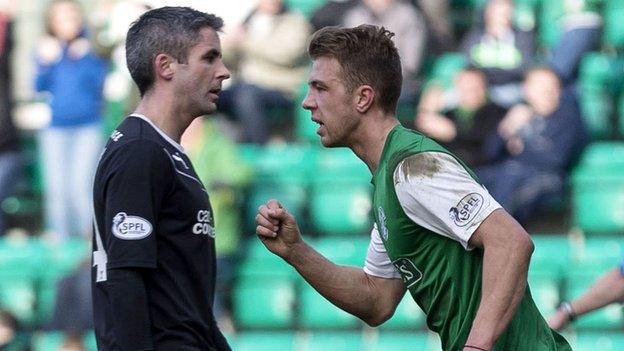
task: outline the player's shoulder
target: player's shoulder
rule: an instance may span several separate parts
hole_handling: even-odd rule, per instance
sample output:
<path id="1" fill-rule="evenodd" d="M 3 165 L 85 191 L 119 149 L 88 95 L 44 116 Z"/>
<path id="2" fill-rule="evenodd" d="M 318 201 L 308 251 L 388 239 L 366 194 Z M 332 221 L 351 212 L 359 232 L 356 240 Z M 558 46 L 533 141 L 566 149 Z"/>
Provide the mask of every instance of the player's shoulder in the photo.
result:
<path id="1" fill-rule="evenodd" d="M 125 118 L 110 135 L 108 141 L 107 146 L 124 145 L 132 142 L 138 140 L 160 144 L 161 142 L 159 135 L 149 123 L 141 118 L 132 115 Z"/>
<path id="2" fill-rule="evenodd" d="M 150 126 L 146 122 L 139 118 L 127 117 L 111 134 L 107 142 L 106 147 L 102 156 L 102 163 L 114 165 L 128 163 L 138 165 L 154 165 L 155 162 L 168 162 L 166 151 L 166 147 L 162 141 Z"/>

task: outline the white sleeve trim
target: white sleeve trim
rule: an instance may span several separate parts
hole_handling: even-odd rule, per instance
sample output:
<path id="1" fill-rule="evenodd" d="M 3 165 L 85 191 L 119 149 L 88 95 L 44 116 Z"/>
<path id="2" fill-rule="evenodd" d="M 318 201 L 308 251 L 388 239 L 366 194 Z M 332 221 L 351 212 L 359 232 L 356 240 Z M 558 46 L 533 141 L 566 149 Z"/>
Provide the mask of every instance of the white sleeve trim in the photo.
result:
<path id="1" fill-rule="evenodd" d="M 378 277 L 391 279 L 393 278 L 402 279 L 401 275 L 391 261 L 388 255 L 378 231 L 375 224 L 371 232 L 371 240 L 368 248 L 364 267 L 363 269 L 366 274 Z"/>
<path id="2" fill-rule="evenodd" d="M 424 152 L 407 157 L 398 164 L 394 172 L 394 178 L 395 190 L 399 201 L 406 215 L 417 224 L 436 233 L 459 242 L 466 250 L 472 250 L 467 244 L 470 238 L 484 220 L 495 210 L 501 207 L 492 197 L 486 189 L 475 181 L 464 167 L 451 155 L 441 152 Z"/>

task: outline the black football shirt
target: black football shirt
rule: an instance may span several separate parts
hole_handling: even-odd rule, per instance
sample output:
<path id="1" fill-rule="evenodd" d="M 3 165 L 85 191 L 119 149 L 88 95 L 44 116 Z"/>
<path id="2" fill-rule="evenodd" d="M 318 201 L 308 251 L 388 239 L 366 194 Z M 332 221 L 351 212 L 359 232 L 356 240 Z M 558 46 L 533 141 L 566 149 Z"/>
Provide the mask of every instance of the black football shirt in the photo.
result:
<path id="1" fill-rule="evenodd" d="M 214 295 L 216 268 L 213 215 L 206 189 L 199 179 L 182 147 L 167 136 L 144 116 L 133 115 L 126 118 L 112 134 L 100 159 L 94 185 L 95 232 L 93 244 L 93 297 L 96 334 L 99 350 L 117 351 L 115 332 L 111 322 L 113 317 L 107 287 L 107 270 L 139 268 L 143 273 L 155 350 L 223 350 L 224 339 L 217 327 L 212 310 Z"/>

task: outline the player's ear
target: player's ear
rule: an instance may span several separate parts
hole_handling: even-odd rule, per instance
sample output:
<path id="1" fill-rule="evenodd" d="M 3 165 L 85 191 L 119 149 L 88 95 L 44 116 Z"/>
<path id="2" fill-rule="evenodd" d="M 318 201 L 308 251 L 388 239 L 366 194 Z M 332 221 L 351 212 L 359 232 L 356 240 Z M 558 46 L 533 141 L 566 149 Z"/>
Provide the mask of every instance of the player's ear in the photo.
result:
<path id="1" fill-rule="evenodd" d="M 373 104 L 375 93 L 374 89 L 369 85 L 362 85 L 356 89 L 354 97 L 355 99 L 355 106 L 357 111 L 361 113 L 365 113 L 370 109 Z"/>
<path id="2" fill-rule="evenodd" d="M 156 56 L 154 60 L 154 71 L 155 75 L 160 77 L 166 80 L 170 80 L 173 78 L 174 70 L 174 65 L 175 59 L 169 55 L 161 53 Z"/>

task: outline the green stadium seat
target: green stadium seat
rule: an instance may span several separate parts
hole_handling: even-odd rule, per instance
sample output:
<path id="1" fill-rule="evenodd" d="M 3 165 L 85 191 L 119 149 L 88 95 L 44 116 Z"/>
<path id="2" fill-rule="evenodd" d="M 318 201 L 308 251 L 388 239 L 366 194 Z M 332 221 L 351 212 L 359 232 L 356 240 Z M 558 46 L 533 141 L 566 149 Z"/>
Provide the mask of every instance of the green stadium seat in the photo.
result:
<path id="1" fill-rule="evenodd" d="M 311 17 L 316 10 L 328 1 L 326 0 L 285 0 L 285 3 L 288 8 L 302 13 L 303 14 L 308 17 Z"/>
<path id="2" fill-rule="evenodd" d="M 624 231 L 624 217 L 621 212 L 624 207 L 624 173 L 621 172 L 615 173 L 606 169 L 600 169 L 580 168 L 574 171 L 572 179 L 572 212 L 575 225 L 585 232 L 592 233 L 614 233 Z"/>
<path id="3" fill-rule="evenodd" d="M 426 332 L 385 332 L 380 332 L 374 343 L 366 351 L 396 351 L 417 350 L 421 351 L 434 350 L 441 350 L 440 346 L 434 349 L 435 343 L 431 341 L 431 336 Z"/>
<path id="4" fill-rule="evenodd" d="M 316 331 L 308 335 L 305 347 L 300 348 L 309 351 L 324 351 L 328 350 L 337 351 L 362 351 L 364 345 L 361 332 L 329 332 Z"/>
<path id="5" fill-rule="evenodd" d="M 322 234 L 351 235 L 362 234 L 370 232 L 371 226 L 371 220 L 370 211 L 372 206 L 371 197 L 372 188 L 369 184 L 363 183 L 342 182 L 338 182 L 331 184 L 319 185 L 314 187 L 311 194 L 310 205 L 311 220 L 313 225 Z"/>
<path id="6" fill-rule="evenodd" d="M 82 238 L 71 238 L 63 242 L 57 243 L 49 242 L 44 244 L 45 248 L 45 258 L 46 264 L 40 268 L 39 272 L 37 290 L 37 307 L 38 323 L 42 324 L 48 321 L 52 314 L 55 301 L 57 284 L 60 279 L 76 270 L 81 263 L 90 259 L 90 242 Z"/>
<path id="7" fill-rule="evenodd" d="M 333 305 L 309 285 L 305 282 L 301 281 L 301 285 L 299 300 L 299 317 L 300 326 L 312 329 L 347 329 L 354 328 L 360 325 L 359 319 Z"/>
<path id="8" fill-rule="evenodd" d="M 231 345 L 233 350 L 242 351 L 274 351 L 278 350 L 283 351 L 297 351 L 296 346 L 296 335 L 292 332 L 258 332 L 252 331 L 238 334 L 232 341 Z"/>
<path id="9" fill-rule="evenodd" d="M 409 330 L 413 332 L 426 326 L 426 317 L 424 313 L 414 301 L 409 292 L 407 292 L 398 306 L 393 316 L 387 321 L 380 326 L 380 330 L 387 330 L 391 329 L 398 330 Z M 382 335 L 386 331 L 381 331 Z"/>
<path id="10" fill-rule="evenodd" d="M 40 240 L 26 237 L 22 238 L 10 238 L 6 237 L 0 240 L 0 306 L 13 313 L 19 321 L 30 327 L 36 323 L 36 307 L 37 301 L 36 288 L 38 275 L 41 267 L 45 267 L 45 250 Z"/>
<path id="11" fill-rule="evenodd" d="M 575 242 L 571 254 L 571 267 L 576 268 L 575 265 L 581 268 L 582 270 L 591 272 L 596 271 L 603 271 L 615 267 L 624 256 L 624 239 L 618 234 L 613 236 L 590 237 L 582 241 Z"/>
<path id="12" fill-rule="evenodd" d="M 261 181 L 252 186 L 246 203 L 247 209 L 247 215 L 245 219 L 246 224 L 245 227 L 248 231 L 255 233 L 256 224 L 255 219 L 258 207 L 271 199 L 276 199 L 296 218 L 300 226 L 303 227 L 307 224 L 303 215 L 307 199 L 307 193 L 306 188 L 303 184 L 295 182 Z"/>
<path id="13" fill-rule="evenodd" d="M 531 235 L 535 248 L 531 259 L 531 263 L 529 269 L 529 275 L 535 273 L 544 275 L 545 273 L 555 277 L 562 277 L 564 272 L 563 270 L 569 259 L 570 251 L 569 238 L 565 235 Z"/>
<path id="14" fill-rule="evenodd" d="M 39 331 L 35 333 L 32 339 L 32 351 L 58 351 L 62 345 L 64 338 L 64 333 L 59 331 Z M 93 331 L 89 331 L 84 336 L 84 343 L 87 351 L 97 351 L 97 347 L 95 339 L 95 335 Z"/>
<path id="15" fill-rule="evenodd" d="M 315 249 L 329 260 L 337 264 L 361 267 L 364 265 L 367 250 L 370 239 L 368 235 L 364 236 L 334 237 L 329 236 L 323 237 L 311 242 Z"/>
<path id="16" fill-rule="evenodd" d="M 613 128 L 611 124 L 610 117 L 613 113 L 614 103 L 613 98 L 607 89 L 601 86 L 585 85 L 581 85 L 580 103 L 581 115 L 591 138 L 595 140 L 600 139 L 604 139 L 612 134 Z"/>
<path id="17" fill-rule="evenodd" d="M 363 183 L 370 183 L 372 176 L 366 164 L 359 159 L 349 148 L 332 148 L 330 149 L 320 149 L 316 157 L 315 170 L 312 182 L 313 185 L 321 184 L 322 185 L 335 183 L 340 180 Z"/>
<path id="18" fill-rule="evenodd" d="M 595 332 L 579 332 L 572 344 L 574 351 L 619 351 L 624 350 L 624 335 L 620 332 L 613 332 L 597 331 Z"/>
<path id="19" fill-rule="evenodd" d="M 618 130 L 620 136 L 624 136 L 624 90 L 619 97 L 618 99 L 617 106 L 617 123 L 616 123 Z"/>
<path id="20" fill-rule="evenodd" d="M 624 28 L 621 22 L 624 17 L 624 3 L 620 0 L 605 0 L 606 4 L 604 14 L 604 33 L 603 37 L 606 44 L 607 45 L 614 48 L 620 48 L 624 46 Z"/>
<path id="21" fill-rule="evenodd" d="M 445 53 L 436 60 L 430 75 L 429 80 L 440 82 L 445 88 L 450 88 L 453 84 L 456 73 L 468 65 L 469 61 L 462 53 Z"/>
<path id="22" fill-rule="evenodd" d="M 542 315 L 547 316 L 556 311 L 558 305 L 561 300 L 560 294 L 562 277 L 560 276 L 547 273 L 534 273 L 529 275 L 528 281 L 532 297 Z"/>
<path id="23" fill-rule="evenodd" d="M 602 85 L 614 83 L 614 72 L 617 67 L 616 62 L 611 56 L 598 52 L 590 52 L 584 55 L 580 63 L 579 72 L 579 78 L 582 85 L 596 85 L 600 86 Z"/>
<path id="24" fill-rule="evenodd" d="M 561 29 L 559 20 L 564 13 L 564 0 L 540 0 L 539 23 L 538 40 L 543 47 L 551 48 L 558 43 L 561 35 Z"/>
<path id="25" fill-rule="evenodd" d="M 282 144 L 270 144 L 261 148 L 255 152 L 255 158 L 251 163 L 255 171 L 256 177 L 263 181 L 277 182 L 278 183 L 284 182 L 306 184 L 308 180 L 310 172 L 314 169 L 315 164 L 316 148 L 307 145 L 286 143 Z M 250 150 L 243 150 L 243 156 L 247 159 L 245 155 Z"/>
<path id="26" fill-rule="evenodd" d="M 296 296 L 294 279 L 286 278 L 250 278 L 241 279 L 235 284 L 233 293 L 234 319 L 238 328 L 262 328 L 269 329 L 290 328 L 294 326 L 295 312 L 295 300 Z"/>
<path id="27" fill-rule="evenodd" d="M 617 172 L 624 171 L 624 142 L 614 141 L 603 141 L 601 142 L 595 142 L 586 147 L 579 162 L 578 168 L 579 170 L 590 169 L 598 169 L 606 172 Z"/>
<path id="28" fill-rule="evenodd" d="M 286 263 L 279 257 L 269 251 L 259 239 L 253 237 L 248 240 L 246 244 L 245 255 L 244 261 L 240 262 L 237 268 L 237 275 L 239 279 L 246 279 L 283 278 L 287 279 L 299 276 L 294 269 Z"/>

